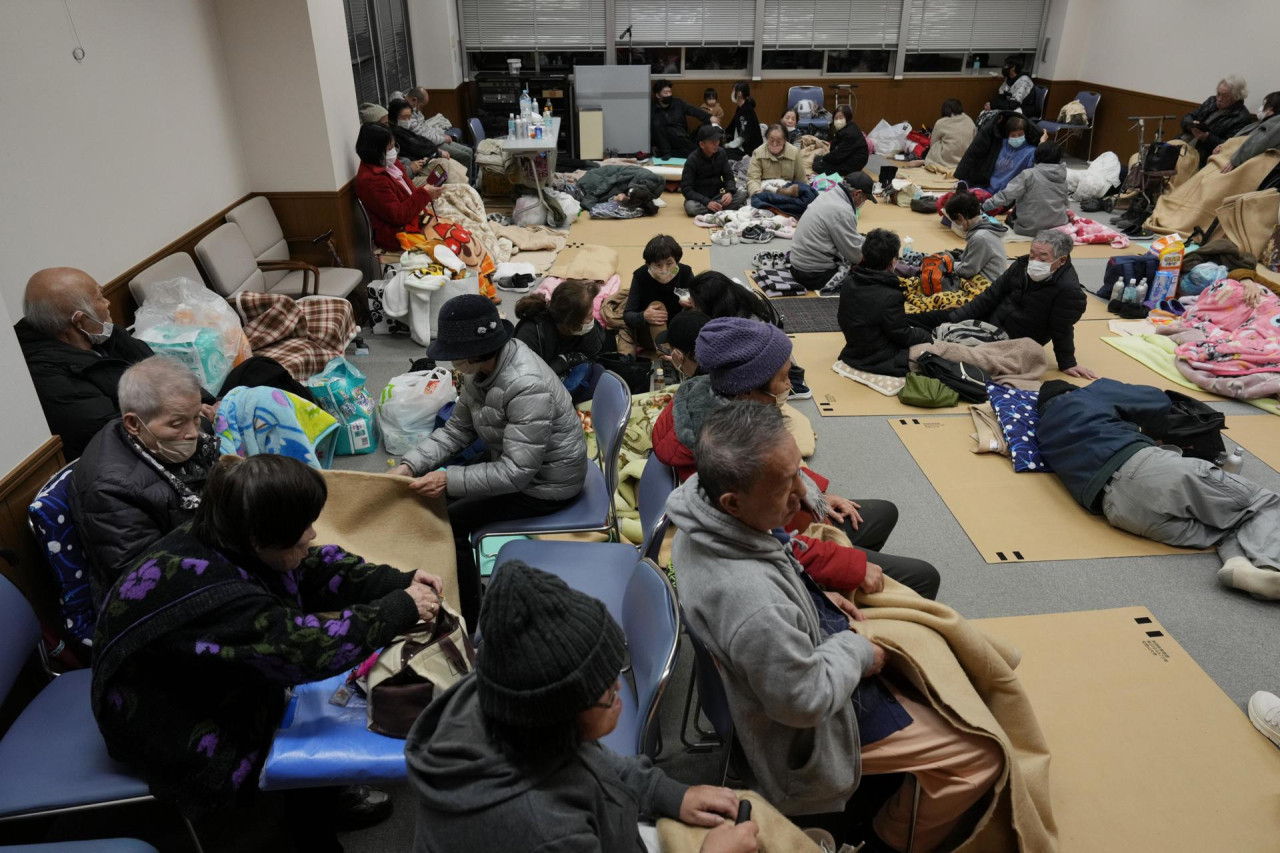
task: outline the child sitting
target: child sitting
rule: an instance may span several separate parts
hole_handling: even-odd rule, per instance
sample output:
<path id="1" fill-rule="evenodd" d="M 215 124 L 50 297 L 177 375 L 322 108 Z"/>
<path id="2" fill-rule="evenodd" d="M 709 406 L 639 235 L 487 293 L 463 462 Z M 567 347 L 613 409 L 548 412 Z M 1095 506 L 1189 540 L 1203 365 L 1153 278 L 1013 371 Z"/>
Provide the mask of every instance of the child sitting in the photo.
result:
<path id="1" fill-rule="evenodd" d="M 869 373 L 902 377 L 908 373 L 908 347 L 931 342 L 928 331 L 909 325 L 905 312 L 905 295 L 893 270 L 901 245 L 899 236 L 885 229 L 874 229 L 865 237 L 860 265 L 851 269 L 841 286 L 837 320 L 846 342 L 839 359 L 849 366 Z"/>
<path id="2" fill-rule="evenodd" d="M 618 336 L 618 352 L 636 354 L 656 354 L 656 337 L 683 308 L 681 297 L 687 294 L 694 276 L 690 267 L 680 262 L 683 255 L 682 247 L 670 235 L 658 235 L 649 241 L 642 252 L 645 265 L 634 271 L 624 314 L 625 329 Z"/>
<path id="3" fill-rule="evenodd" d="M 956 192 L 944 205 L 945 214 L 952 222 L 952 230 L 967 241 L 962 257 L 956 261 L 954 271 L 959 278 L 966 279 L 980 274 L 991 282 L 996 281 L 1009 264 L 1002 238 L 1008 229 L 983 217 L 977 197 L 970 192 Z"/>
<path id="4" fill-rule="evenodd" d="M 701 108 L 712 116 L 716 124 L 723 125 L 724 115 L 724 111 L 718 102 L 718 95 L 715 88 L 708 87 L 704 93 L 704 103 Z"/>
<path id="5" fill-rule="evenodd" d="M 1061 147 L 1053 143 L 1043 143 L 1034 149 L 1033 168 L 1020 173 L 981 206 L 985 212 L 1011 206 L 1015 208 L 1007 218 L 1007 224 L 1019 235 L 1031 237 L 1042 231 L 1067 224 L 1068 191 Z"/>

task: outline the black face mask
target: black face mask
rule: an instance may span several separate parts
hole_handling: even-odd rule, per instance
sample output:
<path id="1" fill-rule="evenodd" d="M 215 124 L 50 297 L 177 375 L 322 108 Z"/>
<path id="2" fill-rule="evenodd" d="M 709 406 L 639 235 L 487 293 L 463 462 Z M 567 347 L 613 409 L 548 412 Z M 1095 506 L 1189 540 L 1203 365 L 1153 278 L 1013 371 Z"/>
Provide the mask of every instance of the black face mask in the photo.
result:
<path id="1" fill-rule="evenodd" d="M 671 97 L 663 98 L 660 97 L 658 100 L 659 104 L 664 107 L 669 106 L 671 102 Z"/>

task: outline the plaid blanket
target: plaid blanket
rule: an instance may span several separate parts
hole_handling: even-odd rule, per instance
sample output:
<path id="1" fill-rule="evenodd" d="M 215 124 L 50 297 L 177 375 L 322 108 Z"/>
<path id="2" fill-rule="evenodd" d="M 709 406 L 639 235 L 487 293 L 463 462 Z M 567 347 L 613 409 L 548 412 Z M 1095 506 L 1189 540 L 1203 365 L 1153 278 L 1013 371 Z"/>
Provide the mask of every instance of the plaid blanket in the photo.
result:
<path id="1" fill-rule="evenodd" d="M 796 283 L 790 271 L 785 270 L 758 270 L 753 273 L 757 283 L 763 292 L 769 297 L 803 295 L 807 292 L 804 287 Z"/>
<path id="2" fill-rule="evenodd" d="M 236 297 L 236 309 L 255 355 L 268 356 L 284 366 L 297 381 L 303 382 L 326 365 L 330 359 L 343 353 L 358 331 L 350 302 L 344 299 L 317 296 L 296 300 L 284 295 L 255 292 L 240 292 Z"/>

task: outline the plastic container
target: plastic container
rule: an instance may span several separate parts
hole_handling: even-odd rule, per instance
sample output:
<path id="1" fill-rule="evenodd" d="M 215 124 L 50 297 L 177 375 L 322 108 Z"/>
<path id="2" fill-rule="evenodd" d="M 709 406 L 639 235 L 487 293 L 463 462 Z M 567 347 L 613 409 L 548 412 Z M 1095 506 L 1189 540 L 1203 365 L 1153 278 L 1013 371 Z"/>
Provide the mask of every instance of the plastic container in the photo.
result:
<path id="1" fill-rule="evenodd" d="M 519 101 L 519 108 L 521 117 L 527 117 L 532 113 L 533 109 L 531 105 L 531 99 L 526 86 L 522 91 Z"/>
<path id="2" fill-rule="evenodd" d="M 508 138 L 515 138 L 516 134 L 516 121 L 514 113 L 509 113 L 508 124 Z"/>

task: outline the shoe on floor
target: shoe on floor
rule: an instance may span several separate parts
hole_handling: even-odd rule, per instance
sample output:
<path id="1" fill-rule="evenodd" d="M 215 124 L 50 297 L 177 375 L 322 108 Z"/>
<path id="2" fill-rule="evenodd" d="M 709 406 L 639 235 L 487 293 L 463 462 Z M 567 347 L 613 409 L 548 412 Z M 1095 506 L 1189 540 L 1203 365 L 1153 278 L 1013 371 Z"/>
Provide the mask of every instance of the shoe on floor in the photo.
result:
<path id="1" fill-rule="evenodd" d="M 1250 699 L 1248 705 L 1248 716 L 1253 725 L 1276 746 L 1280 747 L 1280 697 L 1266 691 L 1258 691 Z"/>
<path id="2" fill-rule="evenodd" d="M 804 382 L 795 382 L 792 386 L 789 398 L 793 400 L 811 399 L 813 396 L 811 389 Z"/>
<path id="3" fill-rule="evenodd" d="M 339 829 L 343 831 L 369 827 L 381 822 L 391 815 L 392 809 L 392 799 L 385 791 L 365 785 L 354 785 L 343 788 L 338 794 L 336 823 Z"/>
<path id="4" fill-rule="evenodd" d="M 804 835 L 820 847 L 823 853 L 836 853 L 837 849 L 836 843 L 833 835 L 829 832 L 825 830 L 817 828 L 804 829 Z"/>
<path id="5" fill-rule="evenodd" d="M 841 288 L 841 283 L 829 284 L 817 291 L 819 297 L 828 298 L 839 297 Z"/>
<path id="6" fill-rule="evenodd" d="M 1243 556 L 1237 556 L 1227 560 L 1217 574 L 1218 579 L 1223 585 L 1247 592 L 1255 598 L 1261 600 L 1280 600 L 1280 570 L 1256 567 Z"/>

